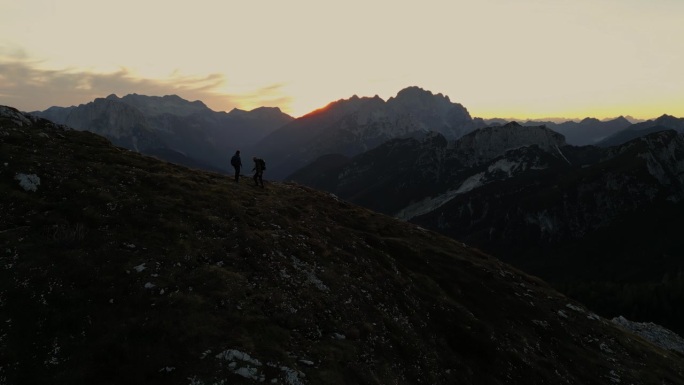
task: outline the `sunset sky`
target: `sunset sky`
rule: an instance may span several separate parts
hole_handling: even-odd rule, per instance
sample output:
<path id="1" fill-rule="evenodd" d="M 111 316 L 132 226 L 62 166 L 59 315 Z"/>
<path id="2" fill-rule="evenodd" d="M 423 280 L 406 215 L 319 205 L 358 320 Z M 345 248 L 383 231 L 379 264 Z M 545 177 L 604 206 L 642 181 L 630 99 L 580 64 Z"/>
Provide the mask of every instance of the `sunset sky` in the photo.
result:
<path id="1" fill-rule="evenodd" d="M 684 118 L 684 0 L 389 0 L 287 0 L 184 0 L 0 0 L 0 103 L 28 111 L 85 103 L 113 93 L 122 96 L 131 93 L 157 96 L 176 94 L 188 100 L 201 100 L 216 112 L 276 105 L 295 118 L 343 97 L 378 95 L 386 100 L 408 85 L 443 94 L 466 107 L 473 116 L 530 118 L 553 117 L 581 118 L 589 116 L 601 118 L 629 115 L 639 118 L 654 118 L 665 113 Z"/>

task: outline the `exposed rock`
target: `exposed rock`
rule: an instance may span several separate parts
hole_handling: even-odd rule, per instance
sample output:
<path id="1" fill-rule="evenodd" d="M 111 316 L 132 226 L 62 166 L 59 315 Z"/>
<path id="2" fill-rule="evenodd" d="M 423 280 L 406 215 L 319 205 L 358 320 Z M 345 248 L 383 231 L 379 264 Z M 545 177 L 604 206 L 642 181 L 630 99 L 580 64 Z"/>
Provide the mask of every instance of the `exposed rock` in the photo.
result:
<path id="1" fill-rule="evenodd" d="M 623 317 L 619 316 L 612 319 L 612 322 L 632 332 L 664 349 L 673 350 L 684 354 L 684 339 L 672 331 L 651 322 L 636 322 L 630 321 Z"/>
<path id="2" fill-rule="evenodd" d="M 517 123 L 513 122 L 502 126 L 497 126 L 479 129 L 461 138 L 456 142 L 453 150 L 458 158 L 467 166 L 474 166 L 491 160 L 504 154 L 508 151 L 523 147 L 536 145 L 544 151 L 562 155 L 560 148 L 566 145 L 565 141 L 563 136 L 543 126 L 539 127 L 522 126 Z"/>

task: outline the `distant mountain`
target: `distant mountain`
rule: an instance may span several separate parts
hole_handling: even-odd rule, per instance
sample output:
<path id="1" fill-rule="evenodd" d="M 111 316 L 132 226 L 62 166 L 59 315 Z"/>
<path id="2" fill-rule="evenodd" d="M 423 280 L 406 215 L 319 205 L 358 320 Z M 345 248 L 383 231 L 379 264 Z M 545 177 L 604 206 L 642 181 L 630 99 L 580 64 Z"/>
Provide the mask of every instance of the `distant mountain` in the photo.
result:
<path id="1" fill-rule="evenodd" d="M 99 98 L 90 103 L 74 107 L 63 108 L 59 107 L 52 107 L 42 112 L 35 112 L 32 114 L 38 116 L 81 130 L 87 130 L 106 137 L 116 145 L 140 152 L 150 149 L 166 147 L 164 139 L 153 129 L 143 113 L 133 106 L 110 98 Z"/>
<path id="2" fill-rule="evenodd" d="M 405 217 L 401 212 L 427 197 L 439 195 L 461 185 L 457 191 L 476 187 L 489 177 L 499 180 L 499 166 L 506 168 L 504 164 L 496 164 L 489 170 L 480 170 L 509 151 L 521 149 L 534 145 L 534 152 L 542 155 L 532 157 L 517 170 L 506 170 L 507 174 L 521 172 L 543 166 L 550 161 L 563 164 L 567 162 L 559 148 L 566 145 L 561 135 L 544 127 L 525 127 L 513 122 L 506 125 L 479 129 L 470 133 L 451 143 L 441 134 L 433 133 L 420 137 L 396 139 L 351 159 L 326 169 L 330 176 L 324 179 L 316 179 L 321 168 L 320 160 L 288 176 L 287 180 L 303 183 L 313 180 L 308 185 L 335 193 L 341 197 L 383 213 Z M 475 181 L 473 174 L 485 179 Z M 476 183 L 469 186 L 469 179 Z"/>
<path id="3" fill-rule="evenodd" d="M 535 145 L 547 152 L 560 152 L 559 148 L 566 145 L 564 136 L 543 126 L 522 126 L 518 123 L 512 122 L 500 127 L 496 126 L 478 130 L 464 136 L 455 142 L 452 151 L 454 155 L 465 166 L 474 166 L 493 159 L 509 150 L 527 146 Z"/>
<path id="4" fill-rule="evenodd" d="M 0 105 L 0 315 L 0 379 L 7 384 L 279 384 L 302 385 L 327 384 L 502 384 L 519 385 L 564 384 L 684 384 L 684 357 L 667 341 L 650 342 L 626 329 L 642 325 L 602 318 L 580 303 L 563 296 L 543 282 L 473 248 L 426 229 L 353 205 L 332 195 L 292 184 L 270 183 L 262 190 L 215 173 L 187 169 L 115 147 L 99 135 L 72 130 Z M 662 338 L 667 332 L 646 324 Z M 436 133 L 424 140 L 439 141 Z"/>
<path id="5" fill-rule="evenodd" d="M 399 92 L 396 96 L 385 101 L 376 96 L 372 98 L 360 98 L 356 96 L 349 99 L 340 100 L 293 121 L 267 136 L 257 144 L 252 152 L 259 153 L 264 157 L 271 160 L 268 172 L 269 177 L 281 179 L 323 155 L 330 154 L 341 154 L 345 156 L 353 156 L 374 148 L 391 139 L 424 134 L 431 131 L 437 132 L 449 139 L 455 139 L 485 124 L 481 119 L 472 119 L 467 110 L 461 105 L 450 101 L 448 97 L 430 92 L 417 87 L 409 87 Z"/>
<path id="6" fill-rule="evenodd" d="M 120 98 L 115 95 L 97 99 L 93 102 L 72 107 L 52 107 L 44 111 L 32 114 L 82 130 L 87 130 L 105 136 L 117 145 L 147 154 L 160 156 L 169 161 L 176 162 L 180 159 L 186 164 L 195 164 L 209 170 L 230 168 L 227 158 L 238 149 L 245 149 L 283 125 L 294 119 L 288 115 L 283 113 L 277 108 L 260 108 L 250 111 L 234 110 L 229 113 L 212 111 L 200 101 L 190 102 L 175 95 L 169 95 L 161 97 L 132 94 Z"/>
<path id="7" fill-rule="evenodd" d="M 167 114 L 179 116 L 188 116 L 199 113 L 203 114 L 211 111 L 203 102 L 199 101 L 190 102 L 176 95 L 156 96 L 150 96 L 134 94 L 129 94 L 121 98 L 113 94 L 107 97 L 108 100 L 121 101 L 136 108 L 147 117 L 152 117 Z"/>
<path id="8" fill-rule="evenodd" d="M 631 140 L 653 133 L 665 130 L 674 130 L 680 133 L 684 133 L 684 118 L 678 118 L 668 115 L 664 115 L 654 120 L 650 120 L 635 124 L 626 129 L 620 131 L 612 135 L 597 143 L 598 146 L 605 147 L 615 146 L 623 144 Z"/>
<path id="9" fill-rule="evenodd" d="M 437 210 L 433 210 L 418 221 L 427 226 L 428 222 L 453 236 L 479 245 L 487 243 L 487 250 L 500 252 L 510 257 L 522 257 L 541 244 L 549 246 L 562 242 L 581 239 L 601 228 L 611 227 L 620 217 L 623 222 L 631 215 L 639 215 L 646 208 L 677 203 L 684 199 L 684 137 L 671 131 L 653 134 L 618 147 L 599 152 L 588 148 L 563 147 L 562 154 L 567 161 L 546 162 L 542 168 L 539 163 L 527 168 L 530 173 L 515 176 L 513 172 L 521 166 L 529 166 L 517 149 L 487 164 L 488 172 L 496 165 L 506 164 L 511 171 L 498 178 L 493 178 L 466 193 L 456 195 Z M 558 154 L 532 146 L 525 151 L 536 153 L 539 158 L 545 153 L 560 161 Z M 464 204 L 471 208 L 463 211 Z"/>
<path id="10" fill-rule="evenodd" d="M 557 122 L 559 121 L 550 121 L 530 120 L 520 123 L 522 126 L 538 126 L 543 125 L 563 135 L 568 144 L 577 146 L 586 145 L 593 145 L 610 136 L 631 126 L 633 122 L 622 116 L 611 120 L 602 121 L 594 118 L 585 118 L 579 122 L 571 121 Z M 509 121 L 504 119 L 487 119 L 486 122 L 489 124 L 503 125 Z"/>
<path id="11" fill-rule="evenodd" d="M 557 125 L 555 129 L 560 133 L 564 135 L 568 143 L 572 145 L 584 145 L 595 144 L 601 140 L 627 128 L 633 124 L 626 118 L 621 116 L 612 120 L 605 121 L 601 121 L 591 118 L 584 119 L 578 123 L 570 122 Z"/>
<path id="12" fill-rule="evenodd" d="M 583 300 L 599 306 L 598 287 L 608 295 L 617 295 L 620 299 L 607 306 L 601 302 L 600 307 L 615 316 L 624 311 L 641 320 L 658 313 L 656 321 L 684 333 L 684 313 L 663 310 L 675 306 L 675 301 L 668 299 L 651 300 L 628 298 L 610 283 L 638 286 L 651 293 L 649 285 L 684 269 L 684 249 L 675 234 L 684 230 L 679 214 L 684 215 L 684 138 L 673 131 L 652 134 L 614 148 L 566 146 L 561 135 L 543 127 L 526 127 L 512 123 L 508 125 L 479 129 L 451 143 L 439 135 L 422 138 L 397 139 L 327 169 L 325 178 L 317 179 L 309 171 L 318 168 L 315 163 L 292 174 L 289 179 L 329 191 L 346 200 L 438 231 L 498 256 L 575 293 Z M 656 311 L 651 306 L 659 301 L 668 304 Z M 581 282 L 598 282 L 593 286 L 578 286 Z M 675 282 L 684 284 L 683 276 Z M 684 292 L 676 297 L 684 300 Z"/>

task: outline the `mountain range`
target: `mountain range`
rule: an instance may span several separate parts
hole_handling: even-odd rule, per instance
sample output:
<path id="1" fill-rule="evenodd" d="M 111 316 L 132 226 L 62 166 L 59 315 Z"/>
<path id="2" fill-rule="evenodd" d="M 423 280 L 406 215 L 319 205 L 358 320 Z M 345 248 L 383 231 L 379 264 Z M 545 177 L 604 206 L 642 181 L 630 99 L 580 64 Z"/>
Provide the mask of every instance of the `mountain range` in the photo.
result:
<path id="1" fill-rule="evenodd" d="M 586 303 L 606 311 L 605 315 L 620 313 L 642 320 L 657 321 L 684 333 L 684 313 L 673 309 L 678 301 L 684 300 L 684 259 L 684 250 L 677 234 L 684 229 L 678 215 L 684 211 L 684 138 L 674 130 L 659 131 L 615 147 L 579 146 L 566 145 L 563 136 L 543 126 L 528 127 L 511 122 L 505 125 L 479 129 L 451 142 L 439 134 L 418 138 L 396 139 L 358 156 L 347 159 L 324 157 L 286 178 L 336 195 L 341 198 L 440 232 L 490 253 L 573 293 Z M 661 288 L 672 283 L 672 291 L 658 294 L 654 292 L 659 283 Z M 637 300 L 628 288 L 651 293 Z"/>
<path id="2" fill-rule="evenodd" d="M 585 118 L 578 122 L 570 120 L 562 122 L 550 121 L 541 121 L 529 120 L 518 123 L 524 126 L 545 126 L 563 135 L 568 144 L 579 146 L 584 145 L 594 145 L 630 127 L 633 123 L 625 117 L 621 116 L 617 118 L 605 121 L 594 118 Z M 488 125 L 503 125 L 512 121 L 511 120 L 493 119 L 486 120 Z"/>
<path id="3" fill-rule="evenodd" d="M 182 167 L 115 146 L 101 136 L 71 128 L 0 105 L 0 286 L 0 377 L 3 383 L 249 384 L 270 383 L 298 385 L 321 384 L 684 384 L 684 355 L 672 345 L 656 344 L 632 332 L 638 328 L 650 330 L 641 336 L 669 335 L 660 329 L 619 318 L 612 322 L 551 288 L 548 284 L 472 247 L 427 229 L 347 202 L 334 195 L 291 183 L 269 182 L 263 190 L 218 173 Z M 536 136 L 555 149 L 556 135 L 545 133 Z M 439 143 L 449 142 L 440 134 L 429 134 L 424 141 Z M 400 139 L 393 144 L 407 143 L 418 139 Z M 630 151 L 645 151 L 636 144 Z"/>
<path id="4" fill-rule="evenodd" d="M 603 147 L 607 147 L 619 145 L 627 142 L 631 140 L 648 134 L 665 130 L 674 130 L 680 134 L 684 133 L 684 119 L 681 119 L 665 114 L 653 120 L 649 120 L 632 125 L 627 128 L 616 133 L 596 143 L 596 145 Z"/>
<path id="5" fill-rule="evenodd" d="M 199 102 L 189 102 L 175 96 L 151 97 L 138 95 L 114 96 L 69 109 L 53 108 L 37 116 L 61 115 L 63 124 L 69 115 L 80 124 L 76 127 L 102 133 L 113 142 L 178 164 L 225 173 L 227 156 L 239 147 L 247 160 L 254 154 L 267 159 L 266 179 L 289 180 L 331 192 L 351 202 L 413 222 L 471 244 L 540 277 L 591 306 L 605 311 L 606 316 L 624 314 L 640 321 L 656 321 L 684 334 L 684 316 L 675 303 L 684 297 L 684 291 L 678 286 L 684 278 L 681 246 L 678 241 L 681 188 L 681 151 L 678 136 L 665 131 L 683 132 L 684 119 L 664 115 L 656 119 L 635 124 L 622 117 L 605 122 L 590 118 L 577 122 L 510 123 L 472 118 L 464 107 L 445 96 L 410 86 L 389 99 L 358 97 L 340 100 L 295 120 L 276 109 L 215 113 Z M 107 122 L 127 122 L 114 126 Z"/>
<path id="6" fill-rule="evenodd" d="M 249 111 L 235 109 L 228 113 L 212 111 L 200 101 L 189 102 L 173 94 L 161 97 L 130 94 L 120 98 L 115 95 L 97 99 L 92 102 L 73 107 L 52 107 L 44 111 L 35 111 L 31 114 L 82 130 L 87 130 L 103 135 L 117 145 L 183 165 L 215 171 L 226 172 L 230 167 L 225 159 L 239 149 L 247 160 L 256 155 L 269 160 L 269 178 L 280 180 L 324 155 L 354 156 L 374 148 L 391 139 L 423 135 L 429 132 L 438 132 L 451 141 L 479 128 L 507 124 L 508 120 L 472 118 L 467 109 L 460 104 L 451 102 L 448 96 L 433 93 L 418 87 L 408 87 L 386 101 L 378 97 L 353 97 L 336 101 L 297 119 L 283 113 L 277 108 L 259 108 Z M 608 146 L 620 144 L 630 139 L 663 129 L 682 130 L 679 119 L 665 115 L 657 119 L 633 125 L 628 119 L 621 117 L 608 121 L 586 118 L 579 122 L 531 121 L 522 122 L 523 126 L 544 126 L 565 136 L 566 142 L 572 145 L 589 145 Z"/>
<path id="7" fill-rule="evenodd" d="M 131 94 L 120 98 L 115 95 L 97 99 L 92 102 L 73 107 L 53 107 L 41 112 L 31 112 L 34 115 L 81 130 L 87 130 L 104 136 L 119 146 L 188 166 L 215 171 L 220 170 L 224 171 L 230 168 L 229 159 L 235 151 L 249 147 L 282 125 L 293 120 L 291 116 L 283 113 L 277 108 L 262 107 L 249 111 L 235 109 L 228 113 L 213 111 L 200 101 L 190 102 L 173 95 L 154 97 Z"/>
<path id="8" fill-rule="evenodd" d="M 448 97 L 430 92 L 417 87 L 409 87 L 399 92 L 396 96 L 385 101 L 378 97 L 368 98 L 355 97 L 337 101 L 291 122 L 267 136 L 256 144 L 254 152 L 259 151 L 266 158 L 275 160 L 268 174 L 277 179 L 281 179 L 323 155 L 336 154 L 351 156 L 365 152 L 391 139 L 416 135 L 422 135 L 428 132 L 437 132 L 452 140 L 485 125 L 483 119 L 473 119 L 465 108 L 460 104 L 451 102 Z"/>

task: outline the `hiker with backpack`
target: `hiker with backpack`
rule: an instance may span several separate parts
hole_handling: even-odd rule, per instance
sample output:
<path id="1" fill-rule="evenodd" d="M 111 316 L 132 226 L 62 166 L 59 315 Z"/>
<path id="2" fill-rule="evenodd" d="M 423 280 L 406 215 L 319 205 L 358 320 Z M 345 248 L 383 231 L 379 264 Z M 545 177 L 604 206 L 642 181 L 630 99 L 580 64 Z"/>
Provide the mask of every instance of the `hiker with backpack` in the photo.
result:
<path id="1" fill-rule="evenodd" d="M 234 167 L 235 171 L 235 182 L 239 182 L 240 170 L 242 165 L 240 156 L 240 152 L 239 150 L 232 156 L 231 161 L 231 165 Z"/>
<path id="2" fill-rule="evenodd" d="M 266 168 L 264 160 L 253 156 L 253 160 L 255 165 L 252 171 L 254 171 L 255 172 L 253 177 L 255 184 L 255 185 L 259 186 L 264 187 L 262 176 L 263 176 L 263 172 Z"/>

